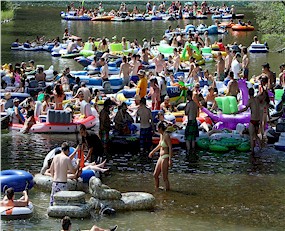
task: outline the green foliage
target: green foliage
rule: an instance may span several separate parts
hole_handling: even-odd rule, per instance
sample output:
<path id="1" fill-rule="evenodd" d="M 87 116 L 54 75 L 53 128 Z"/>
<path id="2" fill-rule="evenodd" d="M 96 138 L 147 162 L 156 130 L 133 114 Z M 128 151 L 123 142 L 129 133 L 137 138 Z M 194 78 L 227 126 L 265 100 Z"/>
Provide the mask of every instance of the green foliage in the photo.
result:
<path id="1" fill-rule="evenodd" d="M 8 11 L 13 10 L 13 6 L 12 2 L 8 1 L 1 1 L 1 12 L 4 11 Z"/>
<path id="2" fill-rule="evenodd" d="M 251 6 L 256 16 L 256 20 L 258 24 L 260 32 L 264 34 L 263 39 L 269 42 L 270 45 L 274 45 L 274 47 L 279 48 L 283 46 L 284 48 L 285 44 L 285 4 L 281 1 L 276 1 L 272 2 L 255 2 L 249 5 Z"/>
<path id="3" fill-rule="evenodd" d="M 1 11 L 1 22 L 6 20 L 10 20 L 13 19 L 14 15 L 14 10 L 10 10 L 6 11 Z"/>

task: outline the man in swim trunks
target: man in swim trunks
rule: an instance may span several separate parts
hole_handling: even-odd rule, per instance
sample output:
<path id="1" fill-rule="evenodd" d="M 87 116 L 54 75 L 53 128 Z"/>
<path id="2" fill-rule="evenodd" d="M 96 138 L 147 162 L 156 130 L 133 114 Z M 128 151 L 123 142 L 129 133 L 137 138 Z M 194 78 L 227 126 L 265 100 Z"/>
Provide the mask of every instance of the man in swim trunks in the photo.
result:
<path id="1" fill-rule="evenodd" d="M 185 137 L 187 153 L 190 154 L 192 150 L 193 152 L 195 149 L 195 145 L 196 137 L 200 136 L 199 135 L 198 126 L 196 118 L 198 113 L 198 105 L 194 102 L 192 98 L 193 96 L 193 92 L 190 90 L 188 90 L 187 93 L 187 97 L 188 101 L 185 108 L 185 115 L 187 115 L 188 120 L 187 125 L 185 131 Z"/>
<path id="2" fill-rule="evenodd" d="M 53 182 L 52 185 L 52 189 L 50 199 L 50 204 L 52 207 L 54 200 L 54 194 L 60 191 L 63 191 L 68 190 L 67 185 L 67 174 L 70 173 L 75 173 L 79 168 L 79 163 L 80 159 L 77 160 L 77 166 L 73 167 L 71 160 L 68 156 L 69 152 L 69 147 L 68 143 L 64 142 L 61 146 L 61 153 L 59 154 L 54 157 L 50 168 L 50 172 L 52 177 Z"/>
<path id="3" fill-rule="evenodd" d="M 237 98 L 238 92 L 239 94 L 239 89 L 238 82 L 237 82 L 235 78 L 234 80 L 234 74 L 231 70 L 229 73 L 229 76 L 230 80 L 227 86 L 227 91 L 226 96 L 233 96 Z"/>
<path id="4" fill-rule="evenodd" d="M 254 156 L 254 150 L 256 140 L 259 144 L 259 147 L 261 147 L 261 142 L 259 136 L 258 138 L 258 133 L 259 129 L 261 116 L 260 113 L 260 104 L 265 98 L 265 91 L 262 92 L 262 94 L 260 94 L 254 97 L 254 90 L 255 89 L 251 88 L 249 90 L 249 100 L 245 108 L 241 110 L 234 114 L 236 114 L 244 112 L 249 108 L 251 109 L 251 119 L 249 125 L 249 131 L 251 146 L 251 154 L 253 158 Z"/>
<path id="5" fill-rule="evenodd" d="M 26 190 L 23 191 L 23 195 L 20 199 L 16 200 L 14 200 L 14 189 L 11 187 L 5 191 L 6 194 L 3 199 L 0 203 L 1 206 L 10 207 L 24 207 L 28 205 L 29 201 L 28 195 Z"/>

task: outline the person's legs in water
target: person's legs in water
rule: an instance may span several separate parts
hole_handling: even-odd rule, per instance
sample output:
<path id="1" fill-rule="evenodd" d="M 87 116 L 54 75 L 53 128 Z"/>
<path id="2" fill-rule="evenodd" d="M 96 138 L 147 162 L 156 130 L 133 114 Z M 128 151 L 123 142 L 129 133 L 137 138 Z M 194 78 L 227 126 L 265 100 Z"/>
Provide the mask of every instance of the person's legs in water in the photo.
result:
<path id="1" fill-rule="evenodd" d="M 161 170 L 161 164 L 162 160 L 160 157 L 158 160 L 153 174 L 155 182 L 155 191 L 158 191 L 159 187 L 159 177 Z"/>
<path id="2" fill-rule="evenodd" d="M 165 182 L 165 190 L 168 191 L 170 190 L 170 185 L 168 176 L 169 164 L 169 158 L 164 158 L 163 160 L 162 158 L 161 164 L 161 168 L 164 184 Z"/>

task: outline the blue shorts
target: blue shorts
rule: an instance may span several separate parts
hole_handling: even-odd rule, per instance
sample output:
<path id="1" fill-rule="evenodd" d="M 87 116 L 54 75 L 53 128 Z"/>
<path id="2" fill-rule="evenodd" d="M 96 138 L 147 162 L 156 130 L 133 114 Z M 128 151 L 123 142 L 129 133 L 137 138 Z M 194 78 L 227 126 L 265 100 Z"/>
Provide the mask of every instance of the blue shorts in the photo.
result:
<path id="1" fill-rule="evenodd" d="M 139 78 L 136 74 L 136 76 L 131 76 L 130 81 L 132 81 L 136 84 L 139 80 Z"/>

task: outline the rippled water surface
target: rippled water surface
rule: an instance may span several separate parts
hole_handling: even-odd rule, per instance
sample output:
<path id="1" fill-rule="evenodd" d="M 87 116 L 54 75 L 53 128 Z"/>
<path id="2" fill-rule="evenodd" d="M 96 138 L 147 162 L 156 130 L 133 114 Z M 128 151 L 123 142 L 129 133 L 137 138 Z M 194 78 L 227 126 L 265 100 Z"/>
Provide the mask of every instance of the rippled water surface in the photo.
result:
<path id="1" fill-rule="evenodd" d="M 285 154 L 270 147 L 261 153 L 259 158 L 253 163 L 249 161 L 248 154 L 231 152 L 226 154 L 215 154 L 202 151 L 198 152 L 199 158 L 195 164 L 186 157 L 184 149 L 175 147 L 174 163 L 169 175 L 172 191 L 166 193 L 162 191 L 154 193 L 154 189 L 152 174 L 156 160 L 150 161 L 134 152 L 113 154 L 107 165 L 111 168 L 110 174 L 102 179 L 104 183 L 123 192 L 132 191 L 144 191 L 153 193 L 156 198 L 156 206 L 154 211 L 126 212 L 120 212 L 114 217 L 102 217 L 96 216 L 86 220 L 73 220 L 73 228 L 88 229 L 95 223 L 105 227 L 109 227 L 114 224 L 118 224 L 121 230 L 283 230 L 285 223 L 283 212 L 285 205 L 284 173 L 285 161 Z M 21 135 L 15 132 L 2 134 L 1 160 L 2 169 L 14 168 L 28 170 L 33 173 L 39 172 L 44 158 L 49 150 L 67 140 L 75 146 L 76 140 L 76 135 L 57 135 L 39 134 Z M 46 212 L 49 202 L 49 193 L 34 189 L 30 191 L 30 196 L 35 206 L 35 212 L 34 217 L 26 221 L 19 221 L 1 222 L 4 230 L 26 229 L 45 230 L 58 230 L 60 226 L 60 219 L 48 218 Z"/>

